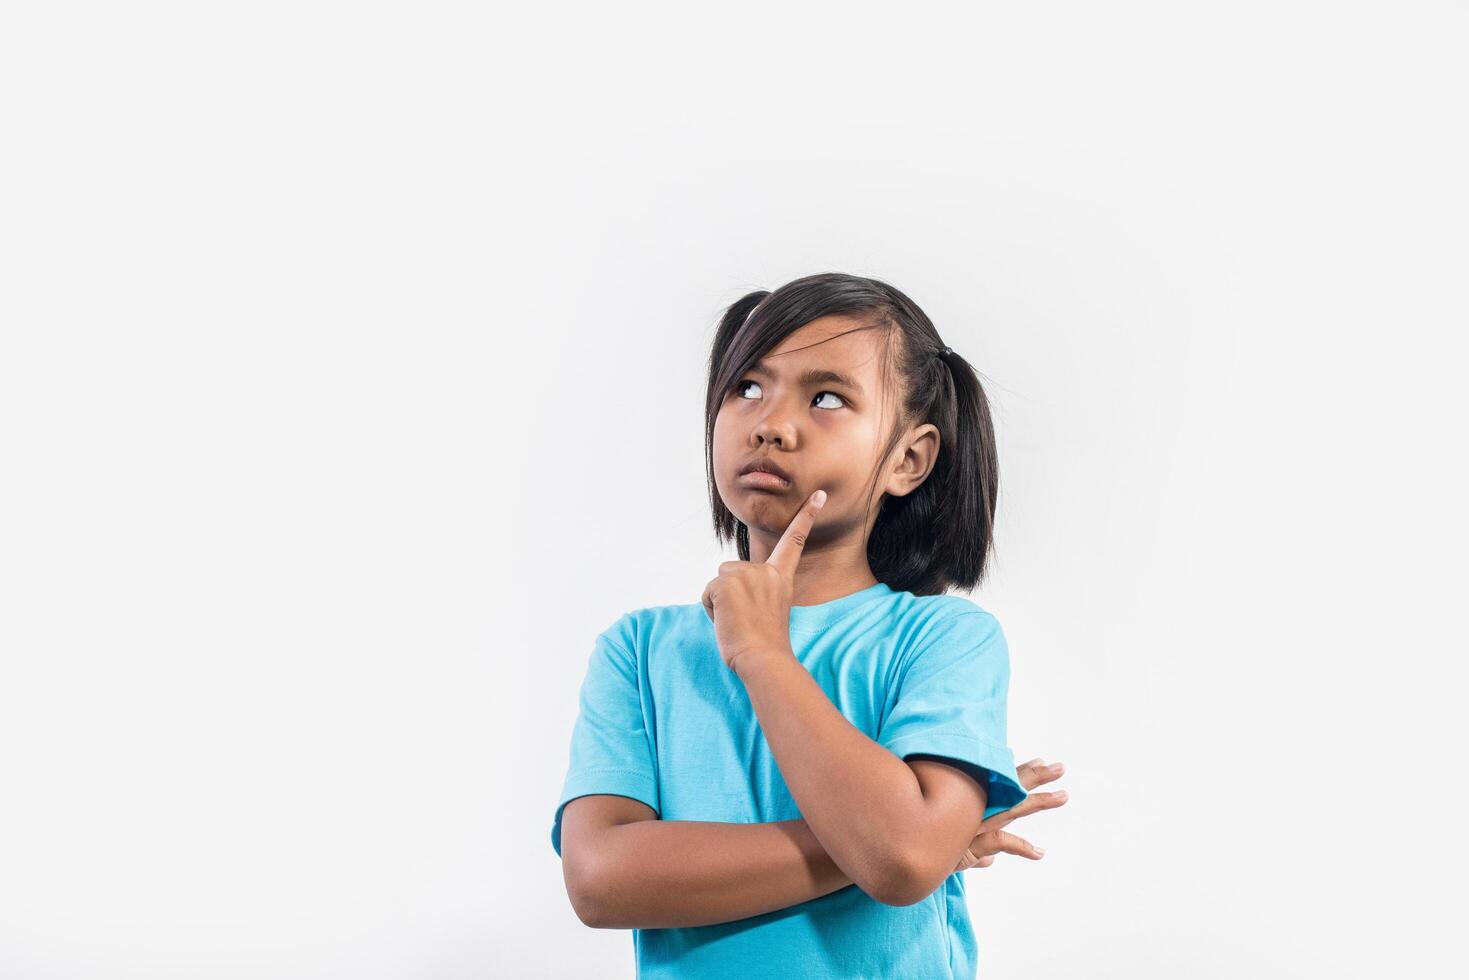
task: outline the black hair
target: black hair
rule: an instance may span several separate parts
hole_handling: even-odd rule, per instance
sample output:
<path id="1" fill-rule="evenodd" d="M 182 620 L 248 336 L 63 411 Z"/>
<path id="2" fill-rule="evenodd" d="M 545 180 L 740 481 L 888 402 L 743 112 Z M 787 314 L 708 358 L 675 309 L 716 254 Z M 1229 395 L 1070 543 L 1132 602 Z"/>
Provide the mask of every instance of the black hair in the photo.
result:
<path id="1" fill-rule="evenodd" d="M 796 279 L 774 291 L 752 291 L 729 306 L 720 319 L 709 358 L 706 400 L 706 464 L 716 540 L 736 542 L 741 560 L 750 561 L 748 528 L 723 504 L 714 481 L 713 438 L 716 418 L 725 396 L 740 378 L 783 339 L 811 321 L 830 314 L 854 318 L 862 329 L 879 329 L 885 333 L 880 370 L 888 391 L 899 393 L 894 425 L 878 460 L 885 460 L 907 427 L 929 421 L 940 430 L 940 451 L 925 482 L 904 496 L 883 496 L 866 548 L 873 576 L 893 589 L 920 595 L 942 594 L 952 587 L 970 591 L 983 580 L 993 548 L 993 529 L 998 490 L 998 458 L 988 401 L 975 370 L 958 354 L 948 350 L 928 316 L 907 296 L 885 281 L 828 271 Z M 880 472 L 874 467 L 869 497 Z"/>

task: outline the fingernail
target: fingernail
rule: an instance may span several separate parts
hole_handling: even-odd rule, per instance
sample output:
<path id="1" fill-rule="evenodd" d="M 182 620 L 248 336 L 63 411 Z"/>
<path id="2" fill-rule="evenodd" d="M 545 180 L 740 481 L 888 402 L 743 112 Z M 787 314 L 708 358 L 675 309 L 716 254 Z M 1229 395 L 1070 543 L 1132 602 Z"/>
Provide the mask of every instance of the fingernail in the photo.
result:
<path id="1" fill-rule="evenodd" d="M 1041 855 L 1045 853 L 1044 849 L 1037 846 L 1034 848 L 1037 853 Z"/>
<path id="2" fill-rule="evenodd" d="M 827 498 L 827 493 L 823 490 L 818 490 L 815 494 L 813 499 L 818 506 L 823 505 Z"/>

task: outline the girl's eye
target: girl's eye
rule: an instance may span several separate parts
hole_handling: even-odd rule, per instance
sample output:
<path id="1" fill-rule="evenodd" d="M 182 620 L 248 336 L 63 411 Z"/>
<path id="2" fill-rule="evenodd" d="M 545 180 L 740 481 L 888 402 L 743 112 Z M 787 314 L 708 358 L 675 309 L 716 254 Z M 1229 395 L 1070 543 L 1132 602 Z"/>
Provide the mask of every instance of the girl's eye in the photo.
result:
<path id="1" fill-rule="evenodd" d="M 743 397 L 742 393 L 747 385 L 756 385 L 758 388 L 758 383 L 752 379 L 743 379 L 735 385 L 734 392 L 738 397 Z M 827 406 L 830 408 L 845 407 L 845 401 L 841 396 L 834 392 L 828 391 L 822 391 L 815 397 L 818 399 L 825 395 L 829 395 L 841 402 L 841 405 L 835 406 Z"/>
<path id="2" fill-rule="evenodd" d="M 817 399 L 825 395 L 829 395 L 842 403 L 842 405 L 845 405 L 845 401 L 840 396 L 833 392 L 825 391 L 818 393 Z M 836 406 L 830 406 L 833 407 L 841 407 L 841 405 Z"/>

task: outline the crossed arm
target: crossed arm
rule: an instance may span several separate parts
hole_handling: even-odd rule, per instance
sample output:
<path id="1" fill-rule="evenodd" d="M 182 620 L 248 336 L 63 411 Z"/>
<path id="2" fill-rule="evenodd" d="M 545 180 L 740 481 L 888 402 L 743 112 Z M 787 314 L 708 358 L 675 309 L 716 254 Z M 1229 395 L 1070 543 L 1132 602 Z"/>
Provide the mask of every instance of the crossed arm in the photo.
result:
<path id="1" fill-rule="evenodd" d="M 910 905 L 932 893 L 953 870 L 981 822 L 986 804 L 985 788 L 961 770 L 933 760 L 906 762 L 850 724 L 795 657 L 775 655 L 741 659 L 739 672 L 781 773 L 804 819 L 752 824 L 657 820 L 649 806 L 627 798 L 601 795 L 572 800 L 563 812 L 563 872 L 574 909 L 586 924 L 606 928 L 655 928 L 711 924 L 756 915 L 816 898 L 853 883 L 886 905 Z"/>
<path id="2" fill-rule="evenodd" d="M 830 857 L 805 819 L 752 823 L 661 820 L 647 804 L 619 795 L 588 795 L 569 802 L 564 810 L 562 829 L 563 878 L 577 916 L 588 926 L 616 929 L 688 927 L 734 921 L 819 898 L 856 882 Z M 913 761 L 912 772 L 938 796 L 961 795 L 967 790 L 951 784 L 967 782 L 983 799 L 984 793 L 968 776 L 941 762 Z M 981 802 L 946 868 L 927 891 L 907 896 L 872 896 L 892 904 L 910 904 L 931 893 L 954 868 L 975 831 L 984 808 Z"/>

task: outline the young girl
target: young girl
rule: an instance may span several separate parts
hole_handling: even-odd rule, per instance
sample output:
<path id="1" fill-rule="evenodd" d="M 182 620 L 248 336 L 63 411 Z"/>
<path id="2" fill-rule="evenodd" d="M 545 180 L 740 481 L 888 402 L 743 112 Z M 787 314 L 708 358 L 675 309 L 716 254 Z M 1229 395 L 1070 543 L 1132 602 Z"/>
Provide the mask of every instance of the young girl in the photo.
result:
<path id="1" fill-rule="evenodd" d="M 828 272 L 748 295 L 727 309 L 713 341 L 706 404 L 706 457 L 716 538 L 736 542 L 740 560 L 723 563 L 698 602 L 627 612 L 597 637 L 581 692 L 567 774 L 550 833 L 575 913 L 591 927 L 633 929 L 638 978 L 695 978 L 975 978 L 978 954 L 960 870 L 989 864 L 1000 850 L 1037 860 L 1042 850 L 1000 829 L 1012 819 L 1064 803 L 1065 793 L 1028 793 L 1062 772 L 1035 760 L 1017 769 L 1006 740 L 1008 645 L 994 615 L 947 588 L 972 589 L 982 579 L 989 554 L 998 483 L 995 443 L 986 397 L 970 365 L 945 345 L 928 318 L 906 295 L 881 281 Z"/>

